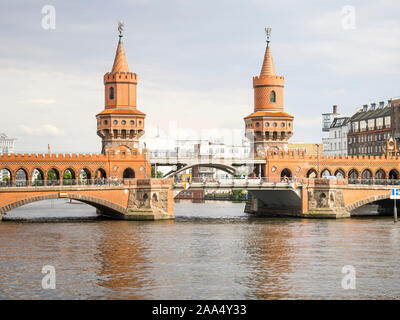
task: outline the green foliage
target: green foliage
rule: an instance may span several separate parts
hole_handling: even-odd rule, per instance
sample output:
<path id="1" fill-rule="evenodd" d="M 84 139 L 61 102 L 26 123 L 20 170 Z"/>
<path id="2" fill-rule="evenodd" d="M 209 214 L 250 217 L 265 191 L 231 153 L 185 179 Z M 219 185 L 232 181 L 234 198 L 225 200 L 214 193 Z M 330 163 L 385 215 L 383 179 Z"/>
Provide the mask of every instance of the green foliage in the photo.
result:
<path id="1" fill-rule="evenodd" d="M 54 170 L 52 168 L 48 173 L 47 180 L 57 180 L 57 176 Z"/>
<path id="2" fill-rule="evenodd" d="M 72 175 L 70 171 L 65 171 L 63 176 L 63 180 L 70 180 L 72 179 Z"/>
<path id="3" fill-rule="evenodd" d="M 232 190 L 232 194 L 234 202 L 235 201 L 240 201 L 244 196 L 244 190 L 240 189 L 238 190 Z"/>
<path id="4" fill-rule="evenodd" d="M 157 170 L 157 177 L 155 171 L 155 166 L 152 166 L 151 171 L 151 177 L 154 178 L 162 178 L 163 175 L 162 172 L 161 172 Z"/>

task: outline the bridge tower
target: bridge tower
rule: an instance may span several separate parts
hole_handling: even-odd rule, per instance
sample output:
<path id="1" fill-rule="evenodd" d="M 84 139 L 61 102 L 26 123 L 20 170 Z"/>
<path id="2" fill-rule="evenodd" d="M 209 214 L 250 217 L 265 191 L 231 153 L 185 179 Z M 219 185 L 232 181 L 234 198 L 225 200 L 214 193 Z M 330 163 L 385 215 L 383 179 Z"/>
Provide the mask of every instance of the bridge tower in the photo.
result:
<path id="1" fill-rule="evenodd" d="M 271 28 L 266 28 L 267 40 L 267 44 L 264 59 L 261 70 L 260 75 L 253 77 L 254 99 L 254 112 L 248 116 L 244 118 L 246 135 L 251 141 L 251 156 L 264 158 L 268 149 L 272 149 L 276 151 L 283 150 L 287 150 L 288 139 L 293 135 L 293 121 L 294 117 L 284 111 L 284 77 L 276 74 L 274 63 L 270 46 L 270 36 Z"/>
<path id="2" fill-rule="evenodd" d="M 122 36 L 123 24 L 119 25 L 119 40 L 113 65 L 112 70 L 104 75 L 105 95 L 105 110 L 96 115 L 97 121 L 97 133 L 102 139 L 102 153 L 106 154 L 108 149 L 124 146 L 130 149 L 136 149 L 139 147 L 138 143 L 139 139 L 144 133 L 144 124 L 145 114 L 137 110 L 136 99 L 136 88 L 138 80 L 137 74 L 130 72 L 125 54 L 124 46 L 122 40 Z"/>

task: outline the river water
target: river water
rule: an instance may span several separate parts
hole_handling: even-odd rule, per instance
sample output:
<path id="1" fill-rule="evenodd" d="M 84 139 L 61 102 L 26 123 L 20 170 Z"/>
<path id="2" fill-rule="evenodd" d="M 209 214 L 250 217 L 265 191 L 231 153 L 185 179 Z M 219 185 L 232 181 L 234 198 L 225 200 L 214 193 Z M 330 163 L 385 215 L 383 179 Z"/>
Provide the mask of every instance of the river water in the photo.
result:
<path id="1" fill-rule="evenodd" d="M 95 210 L 84 204 L 69 204 L 62 200 L 50 200 L 30 204 L 9 212 L 6 218 L 13 220 L 0 222 L 0 299 L 226 299 L 400 299 L 400 223 L 395 225 L 389 217 L 356 218 L 343 220 L 318 220 L 271 218 L 255 218 L 243 213 L 244 204 L 227 202 L 179 203 L 175 205 L 176 220 L 149 222 L 94 220 Z M 44 276 L 41 272 L 43 265 L 55 266 L 56 274 L 56 289 L 43 289 L 41 283 Z M 343 274 L 342 269 L 346 264 L 355 267 L 356 289 L 342 289 Z M 18 219 L 30 219 L 29 223 Z"/>

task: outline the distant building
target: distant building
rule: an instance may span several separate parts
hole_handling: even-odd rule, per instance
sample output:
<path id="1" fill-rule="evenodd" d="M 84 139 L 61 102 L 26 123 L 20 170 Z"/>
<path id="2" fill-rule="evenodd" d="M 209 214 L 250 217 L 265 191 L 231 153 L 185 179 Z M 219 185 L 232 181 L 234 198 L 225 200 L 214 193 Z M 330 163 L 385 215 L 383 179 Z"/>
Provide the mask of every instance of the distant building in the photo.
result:
<path id="1" fill-rule="evenodd" d="M 9 138 L 5 133 L 0 133 L 0 154 L 14 153 L 14 141 L 17 139 L 13 138 Z"/>
<path id="2" fill-rule="evenodd" d="M 347 142 L 347 137 L 350 125 L 349 123 L 350 117 L 337 117 L 333 119 L 333 120 L 328 131 L 329 133 L 328 137 L 322 139 L 323 145 L 323 154 L 328 156 L 343 155 L 348 155 Z"/>
<path id="3" fill-rule="evenodd" d="M 329 130 L 334 119 L 334 118 L 339 116 L 337 105 L 334 105 L 331 113 L 323 113 L 322 116 L 322 131 L 325 132 L 329 132 Z"/>
<path id="4" fill-rule="evenodd" d="M 186 158 L 207 158 L 211 160 L 214 158 L 237 159 L 241 159 L 248 158 L 250 153 L 251 147 L 250 143 L 247 139 L 243 139 L 241 143 L 232 145 L 223 143 L 221 139 L 202 139 L 201 140 L 185 139 L 175 140 L 175 148 L 159 149 L 159 146 L 153 143 L 148 144 L 150 151 L 150 158 L 154 160 L 158 158 L 175 158 L 179 159 Z M 218 169 L 209 167 L 197 167 L 181 173 L 184 174 L 191 173 L 193 177 L 215 179 L 226 178 L 227 173 Z M 170 170 L 165 167 L 158 166 L 156 170 L 165 171 L 164 174 Z"/>
<path id="5" fill-rule="evenodd" d="M 386 145 L 386 141 L 392 136 L 391 119 L 391 106 L 390 99 L 386 105 L 382 100 L 377 107 L 376 102 L 369 105 L 364 105 L 363 108 L 358 110 L 350 119 L 350 126 L 348 134 L 348 155 L 380 155 L 385 151 Z"/>
<path id="6" fill-rule="evenodd" d="M 400 145 L 400 97 L 396 97 L 398 98 L 392 98 L 390 102 L 391 108 L 391 120 L 392 134 L 394 139 L 396 139 L 397 145 Z"/>
<path id="7" fill-rule="evenodd" d="M 10 138 L 4 133 L 0 133 L 0 155 L 3 154 L 13 153 L 15 152 L 14 145 L 15 138 Z M 0 170 L 0 182 L 3 182 L 3 180 L 5 177 L 9 177 L 9 175 L 8 171 L 4 170 Z"/>

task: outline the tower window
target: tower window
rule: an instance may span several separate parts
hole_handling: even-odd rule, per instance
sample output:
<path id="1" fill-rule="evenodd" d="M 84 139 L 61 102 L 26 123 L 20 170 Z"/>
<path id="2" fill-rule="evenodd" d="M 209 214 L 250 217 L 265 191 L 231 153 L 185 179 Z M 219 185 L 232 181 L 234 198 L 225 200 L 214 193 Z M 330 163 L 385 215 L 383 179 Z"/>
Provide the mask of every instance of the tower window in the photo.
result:
<path id="1" fill-rule="evenodd" d="M 270 94 L 270 102 L 276 102 L 276 95 L 275 91 L 271 91 Z"/>
<path id="2" fill-rule="evenodd" d="M 114 88 L 112 87 L 110 87 L 109 92 L 109 98 L 110 100 L 114 99 Z"/>

